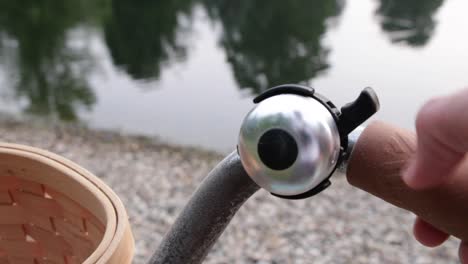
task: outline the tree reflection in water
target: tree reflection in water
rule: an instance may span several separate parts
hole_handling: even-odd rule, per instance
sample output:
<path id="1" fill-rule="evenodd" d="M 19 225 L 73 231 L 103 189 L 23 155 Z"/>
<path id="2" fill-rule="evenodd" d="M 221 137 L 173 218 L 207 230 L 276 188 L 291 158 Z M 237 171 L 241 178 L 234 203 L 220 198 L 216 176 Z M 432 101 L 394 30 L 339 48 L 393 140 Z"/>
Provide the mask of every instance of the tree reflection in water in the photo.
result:
<path id="1" fill-rule="evenodd" d="M 190 22 L 193 0 L 177 0 L 165 1 L 143 0 L 134 1 L 132 0 L 112 0 L 112 14 L 106 22 L 104 26 L 106 43 L 110 50 L 114 64 L 123 69 L 135 79 L 158 79 L 163 68 L 174 61 L 179 61 L 185 59 L 187 52 L 187 44 L 183 36 L 190 31 L 191 24 Z M 184 25 L 182 17 L 185 18 L 186 23 Z"/>
<path id="2" fill-rule="evenodd" d="M 437 11 L 443 4 L 443 0 L 379 0 L 380 4 L 376 12 L 379 17 L 380 17 L 382 29 L 389 34 L 390 38 L 393 43 L 401 43 L 413 46 L 422 46 L 426 44 L 432 36 L 435 30 L 436 24 L 434 16 Z"/>
<path id="3" fill-rule="evenodd" d="M 279 0 L 265 1 L 255 1 L 243 0 L 239 1 L 219 0 L 202 0 L 212 20 L 220 22 L 223 30 L 220 43 L 224 49 L 236 80 L 240 88 L 251 88 L 256 94 L 272 86 L 285 83 L 304 83 L 312 79 L 329 67 L 326 59 L 330 49 L 323 47 L 322 40 L 327 28 L 327 22 L 340 14 L 344 4 L 338 0 L 306 0 L 284 1 Z"/>
<path id="4" fill-rule="evenodd" d="M 72 47 L 69 36 L 70 29 L 79 26 L 88 10 L 96 12 L 99 1 L 82 1 L 24 0 L 22 1 L 0 1 L 0 31 L 3 37 L 16 44 L 12 46 L 0 45 L 1 52 L 6 58 L 1 61 L 8 64 L 3 66 L 11 75 L 16 77 L 12 85 L 16 98 L 27 101 L 25 111 L 33 114 L 49 116 L 68 121 L 77 120 L 77 109 L 81 107 L 90 108 L 96 101 L 95 95 L 90 88 L 86 77 L 93 62 L 87 49 Z"/>

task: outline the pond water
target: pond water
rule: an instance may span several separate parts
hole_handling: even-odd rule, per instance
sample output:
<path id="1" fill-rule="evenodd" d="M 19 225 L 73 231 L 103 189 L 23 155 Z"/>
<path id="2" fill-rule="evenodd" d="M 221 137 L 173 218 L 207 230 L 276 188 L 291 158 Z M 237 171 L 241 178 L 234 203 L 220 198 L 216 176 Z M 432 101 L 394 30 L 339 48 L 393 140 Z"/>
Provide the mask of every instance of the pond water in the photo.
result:
<path id="1" fill-rule="evenodd" d="M 454 91 L 468 85 L 468 20 L 466 16 L 468 0 L 362 0 L 358 1 L 326 0 L 267 1 L 191 0 L 158 1 L 144 0 L 26 0 L 0 2 L 0 111 L 18 115 L 29 115 L 67 122 L 80 122 L 99 129 L 115 129 L 128 133 L 156 136 L 168 142 L 227 152 L 235 147 L 239 126 L 244 116 L 253 107 L 252 98 L 265 89 L 282 83 L 302 83 L 310 85 L 339 105 L 352 101 L 365 86 L 372 86 L 379 95 L 382 108 L 376 117 L 411 129 L 417 109 L 430 97 Z"/>

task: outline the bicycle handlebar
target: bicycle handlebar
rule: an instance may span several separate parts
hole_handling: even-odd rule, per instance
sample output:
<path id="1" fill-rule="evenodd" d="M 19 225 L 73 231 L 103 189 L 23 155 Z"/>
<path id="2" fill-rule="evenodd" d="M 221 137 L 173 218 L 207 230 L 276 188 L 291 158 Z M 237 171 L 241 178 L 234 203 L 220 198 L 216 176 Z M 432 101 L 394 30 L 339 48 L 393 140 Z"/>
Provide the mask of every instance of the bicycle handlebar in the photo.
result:
<path id="1" fill-rule="evenodd" d="M 149 262 L 151 264 L 170 264 L 189 263 L 194 264 L 201 263 L 213 245 L 229 223 L 234 215 L 246 200 L 257 191 L 260 187 L 252 181 L 243 168 L 237 153 L 233 152 L 217 165 L 203 181 L 192 196 L 169 231 L 164 237 L 158 249 Z"/>

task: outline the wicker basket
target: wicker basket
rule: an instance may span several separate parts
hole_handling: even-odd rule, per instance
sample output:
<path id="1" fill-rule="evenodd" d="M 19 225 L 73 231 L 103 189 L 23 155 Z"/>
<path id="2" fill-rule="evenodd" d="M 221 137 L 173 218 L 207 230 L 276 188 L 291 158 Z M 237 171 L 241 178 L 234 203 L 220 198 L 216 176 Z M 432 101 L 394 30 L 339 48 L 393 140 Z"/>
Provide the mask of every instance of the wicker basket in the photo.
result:
<path id="1" fill-rule="evenodd" d="M 114 192 L 94 175 L 68 160 L 48 152 L 29 147 L 17 145 L 0 143 L 0 264 L 43 264 L 108 263 L 125 264 L 130 263 L 133 255 L 134 243 L 126 212 L 121 202 Z"/>

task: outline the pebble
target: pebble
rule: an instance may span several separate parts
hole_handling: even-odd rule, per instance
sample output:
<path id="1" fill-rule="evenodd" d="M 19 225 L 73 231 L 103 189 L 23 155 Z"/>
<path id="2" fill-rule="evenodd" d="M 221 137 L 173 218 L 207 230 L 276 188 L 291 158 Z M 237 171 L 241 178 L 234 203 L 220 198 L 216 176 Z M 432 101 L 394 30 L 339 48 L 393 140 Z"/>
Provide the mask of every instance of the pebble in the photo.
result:
<path id="1" fill-rule="evenodd" d="M 381 200 L 350 186 L 344 176 L 332 177 L 332 186 L 323 193 L 308 199 L 297 201 L 289 201 L 276 198 L 264 191 L 257 192 L 240 210 L 208 255 L 204 263 L 255 263 L 260 264 L 293 263 L 458 263 L 457 253 L 458 241 L 452 238 L 442 246 L 432 249 L 419 245 L 412 236 L 412 224 L 414 216 L 410 213 L 387 204 Z M 197 149 L 170 146 L 153 140 L 111 132 L 95 131 L 80 127 L 57 125 L 53 126 L 14 120 L 2 117 L 0 121 L 0 141 L 23 144 L 42 148 L 66 157 L 86 168 L 105 181 L 121 198 L 128 212 L 136 242 L 136 251 L 133 263 L 138 264 L 145 263 L 157 247 L 163 236 L 198 185 L 216 163 L 222 159 L 221 155 Z"/>

